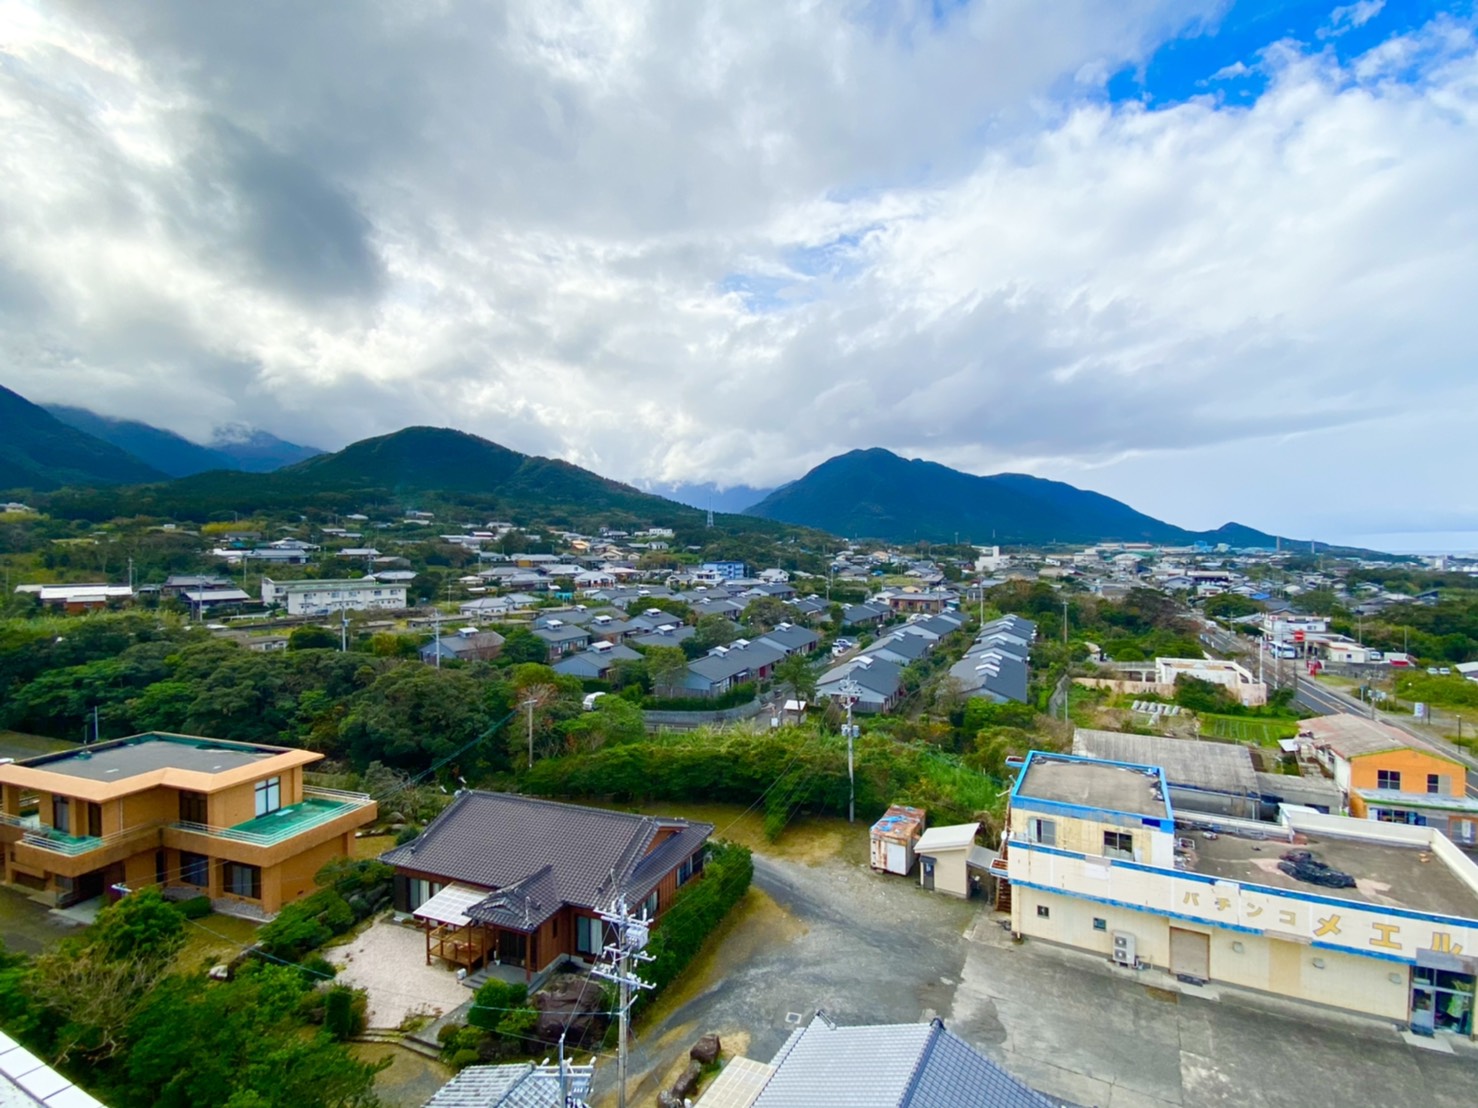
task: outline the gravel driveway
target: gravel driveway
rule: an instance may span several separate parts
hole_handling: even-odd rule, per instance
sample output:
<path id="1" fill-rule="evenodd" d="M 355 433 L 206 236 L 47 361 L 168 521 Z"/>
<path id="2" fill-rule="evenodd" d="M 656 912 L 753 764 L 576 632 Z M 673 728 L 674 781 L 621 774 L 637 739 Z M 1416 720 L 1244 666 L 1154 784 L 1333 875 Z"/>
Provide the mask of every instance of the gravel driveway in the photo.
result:
<path id="1" fill-rule="evenodd" d="M 372 1029 L 395 1029 L 409 1016 L 420 1014 L 439 1016 L 472 999 L 472 992 L 436 959 L 428 966 L 425 960 L 425 938 L 422 930 L 379 919 L 348 944 L 323 950 L 325 957 L 340 970 L 337 981 L 368 991 L 368 1027 Z"/>

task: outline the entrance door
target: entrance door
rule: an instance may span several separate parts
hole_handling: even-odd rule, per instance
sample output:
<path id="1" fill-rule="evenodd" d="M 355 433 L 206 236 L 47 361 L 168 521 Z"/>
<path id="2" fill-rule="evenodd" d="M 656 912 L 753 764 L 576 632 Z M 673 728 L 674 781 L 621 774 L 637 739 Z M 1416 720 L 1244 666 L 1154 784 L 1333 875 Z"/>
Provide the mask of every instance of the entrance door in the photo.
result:
<path id="1" fill-rule="evenodd" d="M 897 874 L 907 874 L 906 858 L 907 852 L 906 847 L 902 844 L 887 842 L 885 846 L 886 850 L 886 862 L 885 869 L 889 872 Z"/>
<path id="2" fill-rule="evenodd" d="M 935 884 L 935 859 L 922 856 L 920 860 L 921 868 L 921 882 L 924 889 L 933 891 Z"/>
<path id="3" fill-rule="evenodd" d="M 1438 1030 L 1470 1038 L 1474 1029 L 1475 976 L 1419 965 L 1412 971 L 1411 1030 L 1429 1035 Z"/>
<path id="4" fill-rule="evenodd" d="M 1200 981 L 1209 981 L 1209 935 L 1203 933 L 1171 927 L 1169 931 L 1170 939 L 1170 968 L 1172 973 L 1178 977 L 1190 978 Z"/>

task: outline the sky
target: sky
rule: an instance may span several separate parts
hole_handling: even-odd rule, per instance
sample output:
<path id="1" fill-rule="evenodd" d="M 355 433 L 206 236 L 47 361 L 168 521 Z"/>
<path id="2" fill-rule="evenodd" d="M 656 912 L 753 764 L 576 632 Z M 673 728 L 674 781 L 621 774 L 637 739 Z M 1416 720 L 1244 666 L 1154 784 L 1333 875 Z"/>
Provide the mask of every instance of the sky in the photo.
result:
<path id="1" fill-rule="evenodd" d="M 35 401 L 75 404 L 205 439 L 218 424 L 242 422 L 327 449 L 413 424 L 452 426 L 627 481 L 775 486 L 838 452 L 876 445 L 977 473 L 1023 471 L 1092 488 L 1187 528 L 1238 522 L 1327 541 L 1478 531 L 1478 483 L 1469 478 L 1478 322 L 1478 20 L 1473 3 L 1361 0 L 1348 4 L 1170 0 L 713 1 L 265 2 L 0 0 L 0 382 Z"/>

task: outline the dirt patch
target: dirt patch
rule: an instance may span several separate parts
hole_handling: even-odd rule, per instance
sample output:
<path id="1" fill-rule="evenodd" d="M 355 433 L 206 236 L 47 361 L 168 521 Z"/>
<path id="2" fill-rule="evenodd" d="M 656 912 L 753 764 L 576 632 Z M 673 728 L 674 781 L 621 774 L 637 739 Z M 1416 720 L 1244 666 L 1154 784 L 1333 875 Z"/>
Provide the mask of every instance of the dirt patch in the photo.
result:
<path id="1" fill-rule="evenodd" d="M 1151 986 L 1146 986 L 1145 990 L 1150 998 L 1166 1003 L 1174 1004 L 1178 1004 L 1180 1000 L 1180 995 L 1173 991 Z"/>
<path id="2" fill-rule="evenodd" d="M 385 1108 L 419 1108 L 456 1073 L 451 1067 L 391 1043 L 355 1043 L 350 1045 L 351 1053 L 360 1061 L 373 1063 L 388 1059 L 391 1064 L 376 1076 L 375 1091 Z"/>
<path id="3" fill-rule="evenodd" d="M 653 815 L 673 816 L 714 824 L 716 837 L 735 842 L 768 856 L 808 865 L 816 865 L 835 859 L 866 863 L 868 856 L 868 835 L 870 824 L 860 813 L 856 824 L 834 817 L 797 815 L 774 843 L 770 842 L 764 836 L 764 813 L 760 807 L 748 808 L 733 804 L 702 804 L 658 801 L 627 806 L 627 810 Z"/>
<path id="4" fill-rule="evenodd" d="M 358 860 L 370 860 L 378 857 L 395 846 L 395 836 L 387 834 L 360 837 L 353 840 L 353 859 Z"/>
<path id="5" fill-rule="evenodd" d="M 175 961 L 176 971 L 191 975 L 206 971 L 214 965 L 231 962 L 243 949 L 252 946 L 262 925 L 256 921 L 211 913 L 202 919 L 187 921 L 185 932 L 186 941 Z"/>

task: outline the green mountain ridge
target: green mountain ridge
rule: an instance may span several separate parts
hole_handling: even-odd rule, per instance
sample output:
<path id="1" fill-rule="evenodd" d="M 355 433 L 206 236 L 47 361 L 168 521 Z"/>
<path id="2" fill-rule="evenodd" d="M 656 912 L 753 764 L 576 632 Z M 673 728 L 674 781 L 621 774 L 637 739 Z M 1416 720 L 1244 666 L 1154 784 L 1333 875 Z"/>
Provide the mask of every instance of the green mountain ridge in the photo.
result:
<path id="1" fill-rule="evenodd" d="M 829 459 L 747 509 L 751 514 L 844 535 L 898 542 L 967 540 L 975 543 L 1026 544 L 1065 542 L 1126 541 L 1183 544 L 1203 542 L 1243 547 L 1274 547 L 1275 536 L 1233 522 L 1213 531 L 1191 531 L 1148 516 L 1115 499 L 1062 482 L 1013 473 L 980 477 L 920 459 L 908 460 L 880 447 L 853 451 Z"/>
<path id="2" fill-rule="evenodd" d="M 286 442 L 268 433 L 249 428 L 228 428 L 209 444 L 196 443 L 176 433 L 139 421 L 104 416 L 85 408 L 54 404 L 44 406 L 45 410 L 66 424 L 120 448 L 169 477 L 183 477 L 213 470 L 242 470 L 252 472 L 268 472 L 319 454 L 317 449 Z"/>
<path id="3" fill-rule="evenodd" d="M 114 445 L 65 423 L 11 390 L 0 387 L 0 489 L 45 491 L 76 485 L 125 485 L 164 479 L 166 474 Z"/>

